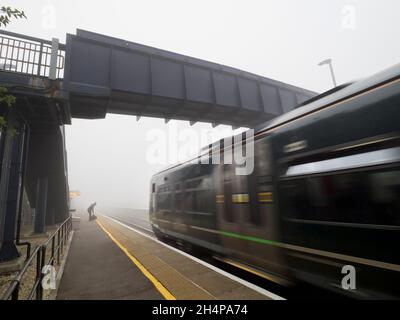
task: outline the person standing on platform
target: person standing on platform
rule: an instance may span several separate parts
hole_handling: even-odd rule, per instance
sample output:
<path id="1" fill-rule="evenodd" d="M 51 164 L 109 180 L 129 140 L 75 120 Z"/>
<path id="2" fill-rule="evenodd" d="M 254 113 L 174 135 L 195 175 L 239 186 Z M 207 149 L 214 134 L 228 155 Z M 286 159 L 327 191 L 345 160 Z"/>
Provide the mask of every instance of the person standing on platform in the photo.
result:
<path id="1" fill-rule="evenodd" d="M 94 209 L 97 203 L 95 202 L 93 203 L 89 206 L 87 210 L 89 215 L 89 221 L 95 220 L 97 218 L 94 213 Z"/>

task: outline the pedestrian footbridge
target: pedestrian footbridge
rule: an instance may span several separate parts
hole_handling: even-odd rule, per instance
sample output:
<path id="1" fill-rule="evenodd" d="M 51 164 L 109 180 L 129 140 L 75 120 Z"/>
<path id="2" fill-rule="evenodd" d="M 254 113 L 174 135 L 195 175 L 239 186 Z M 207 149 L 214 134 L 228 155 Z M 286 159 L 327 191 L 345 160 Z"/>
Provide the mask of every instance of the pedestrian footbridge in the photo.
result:
<path id="1" fill-rule="evenodd" d="M 77 30 L 75 35 L 68 33 L 65 46 L 53 38 L 52 46 L 44 46 L 33 49 L 26 46 L 26 36 L 3 32 L 0 64 L 4 72 L 0 72 L 0 82 L 19 80 L 26 84 L 41 84 L 49 78 L 58 81 L 59 85 L 54 87 L 52 96 L 64 98 L 66 111 L 71 117 L 91 119 L 104 118 L 109 113 L 162 118 L 167 122 L 172 119 L 186 120 L 192 123 L 201 122 L 208 122 L 215 125 L 224 124 L 240 127 L 253 127 L 291 110 L 304 101 L 316 95 L 314 92 L 233 68 L 127 41 L 82 30 Z"/>

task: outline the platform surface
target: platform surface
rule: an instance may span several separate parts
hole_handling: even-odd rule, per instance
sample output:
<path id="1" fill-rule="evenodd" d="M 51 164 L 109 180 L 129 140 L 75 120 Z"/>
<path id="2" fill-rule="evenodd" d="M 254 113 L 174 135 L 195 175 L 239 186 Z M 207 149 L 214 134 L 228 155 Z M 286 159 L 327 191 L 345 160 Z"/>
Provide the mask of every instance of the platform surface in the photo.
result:
<path id="1" fill-rule="evenodd" d="M 155 240 L 125 226 L 105 216 L 100 216 L 96 222 L 89 222 L 83 217 L 80 227 L 76 232 L 73 240 L 58 293 L 57 299 L 174 299 L 182 300 L 269 299 L 269 297 L 188 257 Z"/>
<path id="2" fill-rule="evenodd" d="M 131 261 L 121 249 L 111 240 L 107 234 L 103 232 L 96 222 L 89 222 L 83 216 L 79 228 L 74 234 L 74 236 L 66 263 L 57 296 L 58 300 L 83 300 L 134 299 L 163 299 L 162 295 L 157 291 L 153 285 Z"/>

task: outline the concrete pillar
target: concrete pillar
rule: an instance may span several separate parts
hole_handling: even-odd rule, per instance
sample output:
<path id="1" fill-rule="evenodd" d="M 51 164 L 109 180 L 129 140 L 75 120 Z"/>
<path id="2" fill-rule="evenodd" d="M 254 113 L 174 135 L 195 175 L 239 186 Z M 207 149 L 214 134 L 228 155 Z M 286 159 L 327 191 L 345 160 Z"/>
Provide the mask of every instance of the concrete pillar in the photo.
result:
<path id="1" fill-rule="evenodd" d="M 47 207 L 48 187 L 48 180 L 47 176 L 42 176 L 37 179 L 36 196 L 35 221 L 34 233 L 38 234 L 45 233 L 46 229 L 45 227 Z"/>
<path id="2" fill-rule="evenodd" d="M 68 193 L 68 188 L 66 184 L 66 179 L 64 176 L 60 175 L 59 177 L 58 175 L 57 185 L 58 187 L 56 200 L 57 198 L 56 205 L 56 223 L 61 223 L 65 221 L 69 215 L 68 198 L 66 198 L 70 195 L 66 193 Z"/>
<path id="3" fill-rule="evenodd" d="M 23 126 L 22 126 L 17 134 L 13 133 L 12 158 L 9 169 L 9 180 L 7 192 L 6 212 L 4 222 L 3 242 L 0 251 L 0 261 L 10 261 L 19 257 L 19 253 L 15 244 L 20 197 L 22 197 L 22 183 L 24 171 L 24 147 L 25 131 Z"/>
<path id="4" fill-rule="evenodd" d="M 47 204 L 46 221 L 46 225 L 49 226 L 53 225 L 56 223 L 55 210 L 55 203 L 56 201 L 55 196 L 57 191 L 55 182 L 54 175 L 50 175 L 48 178 L 48 189 Z"/>
<path id="5" fill-rule="evenodd" d="M 46 226 L 51 226 L 56 224 L 55 214 L 55 210 L 54 206 L 50 206 L 50 204 L 47 208 L 46 217 Z"/>
<path id="6" fill-rule="evenodd" d="M 60 223 L 64 222 L 67 218 L 69 213 L 67 207 L 66 209 L 65 200 L 59 196 L 58 199 L 58 203 L 57 203 L 55 215 L 56 215 L 56 223 Z"/>
<path id="7" fill-rule="evenodd" d="M 12 158 L 12 151 L 14 136 L 13 138 L 13 133 L 15 121 L 15 114 L 11 111 L 10 111 L 7 118 L 7 130 L 0 133 L 1 144 L 3 147 L 1 151 L 1 161 L 0 184 L 0 247 L 2 247 L 5 234 L 6 215 L 7 209 L 7 205 L 8 189 L 10 174 L 10 169 Z"/>

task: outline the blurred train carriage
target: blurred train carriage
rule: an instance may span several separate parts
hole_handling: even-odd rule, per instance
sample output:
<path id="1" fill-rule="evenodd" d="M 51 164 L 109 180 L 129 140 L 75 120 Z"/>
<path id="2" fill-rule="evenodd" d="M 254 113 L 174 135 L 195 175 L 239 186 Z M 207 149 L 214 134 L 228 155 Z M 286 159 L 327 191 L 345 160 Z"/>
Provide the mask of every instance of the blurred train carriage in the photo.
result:
<path id="1" fill-rule="evenodd" d="M 209 250 L 214 255 L 226 262 L 282 284 L 288 284 L 299 280 L 361 298 L 400 298 L 400 255 L 398 249 L 400 241 L 400 64 L 369 78 L 337 88 L 308 101 L 294 110 L 256 129 L 254 147 L 254 170 L 251 175 L 235 175 L 235 164 L 203 164 L 183 163 L 156 174 L 151 181 L 150 219 L 157 237 L 168 237 Z M 342 269 L 346 264 L 356 268 L 356 290 L 344 290 L 341 283 L 344 276 Z M 229 152 L 229 146 L 223 150 Z"/>

